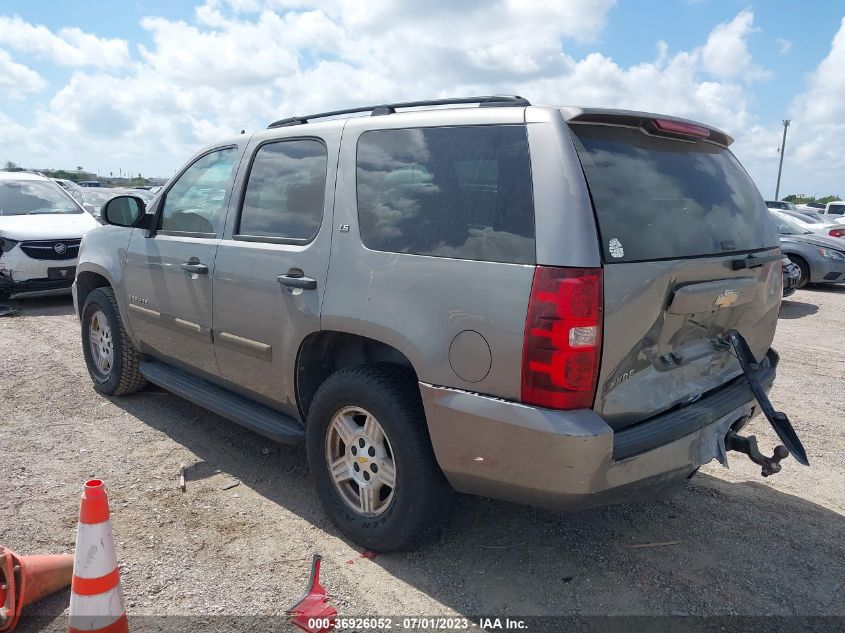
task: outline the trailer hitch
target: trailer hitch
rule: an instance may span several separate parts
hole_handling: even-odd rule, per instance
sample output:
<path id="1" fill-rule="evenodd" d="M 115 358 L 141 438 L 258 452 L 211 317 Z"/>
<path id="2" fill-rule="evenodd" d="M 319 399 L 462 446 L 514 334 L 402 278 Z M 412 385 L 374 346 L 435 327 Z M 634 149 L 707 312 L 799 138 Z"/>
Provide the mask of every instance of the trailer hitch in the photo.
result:
<path id="1" fill-rule="evenodd" d="M 726 437 L 726 449 L 737 450 L 746 454 L 756 463 L 763 467 L 763 477 L 780 471 L 780 460 L 787 456 L 783 452 L 790 454 L 802 465 L 809 466 L 806 452 L 789 419 L 784 413 L 775 410 L 757 376 L 757 372 L 760 368 L 745 339 L 737 330 L 733 329 L 726 332 L 724 336 L 734 349 L 747 382 L 761 409 L 783 445 L 776 447 L 772 458 L 767 458 L 760 453 L 756 445 L 756 438 L 738 436 L 732 430 Z M 729 442 L 738 448 L 729 448 Z"/>
<path id="2" fill-rule="evenodd" d="M 731 430 L 725 437 L 725 446 L 726 450 L 740 452 L 745 454 L 755 463 L 762 467 L 761 473 L 763 477 L 767 477 L 773 474 L 780 472 L 781 468 L 780 462 L 790 454 L 787 448 L 783 445 L 779 445 L 774 448 L 774 453 L 772 457 L 767 457 L 760 452 L 755 436 L 741 436 Z"/>

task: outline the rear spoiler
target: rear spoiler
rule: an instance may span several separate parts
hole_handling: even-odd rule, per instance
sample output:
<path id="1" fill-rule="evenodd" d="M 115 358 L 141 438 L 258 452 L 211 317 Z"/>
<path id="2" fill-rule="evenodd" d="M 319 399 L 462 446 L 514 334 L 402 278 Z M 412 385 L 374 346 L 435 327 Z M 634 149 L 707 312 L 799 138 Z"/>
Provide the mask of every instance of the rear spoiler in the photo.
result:
<path id="1" fill-rule="evenodd" d="M 705 140 L 726 147 L 730 146 L 734 139 L 724 132 L 716 128 L 698 122 L 680 118 L 645 112 L 595 108 L 563 107 L 559 109 L 568 124 L 591 124 L 610 125 L 641 128 L 654 132 L 650 129 L 656 121 L 671 122 L 686 126 L 706 129 L 709 133 Z"/>

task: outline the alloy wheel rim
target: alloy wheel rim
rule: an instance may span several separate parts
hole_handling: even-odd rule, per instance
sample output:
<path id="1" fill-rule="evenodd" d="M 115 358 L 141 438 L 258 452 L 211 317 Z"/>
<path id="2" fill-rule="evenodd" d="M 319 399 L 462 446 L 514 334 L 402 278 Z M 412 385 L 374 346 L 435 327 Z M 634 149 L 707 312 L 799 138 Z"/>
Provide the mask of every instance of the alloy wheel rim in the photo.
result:
<path id="1" fill-rule="evenodd" d="M 108 377 L 113 366 L 114 358 L 114 349 L 112 331 L 105 315 L 101 310 L 98 310 L 91 315 L 89 326 L 89 345 L 93 361 L 98 371 Z"/>
<path id="2" fill-rule="evenodd" d="M 360 407 L 345 407 L 335 414 L 329 424 L 326 436 L 326 458 L 327 466 L 335 488 L 348 507 L 361 516 L 374 517 L 384 513 L 394 500 L 396 485 L 396 470 L 392 448 L 382 426 L 371 413 Z"/>

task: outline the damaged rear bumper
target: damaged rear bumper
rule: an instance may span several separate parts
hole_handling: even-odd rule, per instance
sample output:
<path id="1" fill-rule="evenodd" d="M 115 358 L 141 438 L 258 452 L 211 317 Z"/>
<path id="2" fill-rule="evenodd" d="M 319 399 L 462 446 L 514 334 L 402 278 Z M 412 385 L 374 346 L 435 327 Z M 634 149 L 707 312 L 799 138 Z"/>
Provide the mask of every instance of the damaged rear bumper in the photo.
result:
<path id="1" fill-rule="evenodd" d="M 715 459 L 727 466 L 725 436 L 742 428 L 760 409 L 746 381 L 741 377 L 677 411 L 666 413 L 616 433 L 593 410 L 557 411 L 538 408 L 467 392 L 420 383 L 432 444 L 439 464 L 452 485 L 459 491 L 534 505 L 570 509 L 641 500 L 665 498 L 678 491 L 699 467 Z M 772 349 L 758 368 L 758 380 L 767 391 L 774 380 L 778 356 Z"/>

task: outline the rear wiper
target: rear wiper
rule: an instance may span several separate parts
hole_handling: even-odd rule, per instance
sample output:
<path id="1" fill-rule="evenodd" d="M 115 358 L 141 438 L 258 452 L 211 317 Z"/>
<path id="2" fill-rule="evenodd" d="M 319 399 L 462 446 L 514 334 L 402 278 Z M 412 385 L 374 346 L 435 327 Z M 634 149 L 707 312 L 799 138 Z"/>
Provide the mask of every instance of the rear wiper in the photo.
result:
<path id="1" fill-rule="evenodd" d="M 751 269 L 760 267 L 765 263 L 776 261 L 779 261 L 783 256 L 779 254 L 756 257 L 750 254 L 745 258 L 732 260 L 731 265 L 733 270 Z"/>

